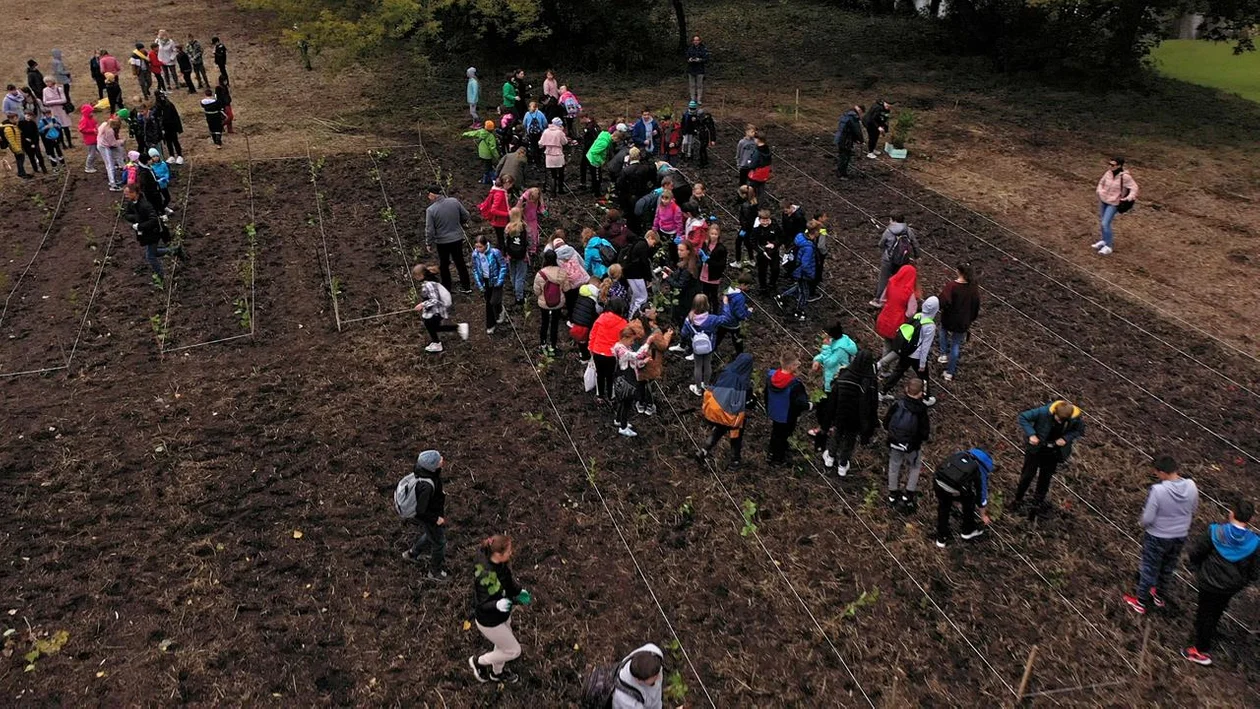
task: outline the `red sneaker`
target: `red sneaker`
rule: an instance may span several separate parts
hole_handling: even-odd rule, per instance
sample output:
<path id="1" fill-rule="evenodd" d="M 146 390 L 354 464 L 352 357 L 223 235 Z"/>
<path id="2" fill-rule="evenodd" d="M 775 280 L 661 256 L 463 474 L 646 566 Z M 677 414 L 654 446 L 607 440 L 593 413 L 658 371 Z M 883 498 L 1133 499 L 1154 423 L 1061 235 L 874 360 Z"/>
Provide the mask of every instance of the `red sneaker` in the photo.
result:
<path id="1" fill-rule="evenodd" d="M 1137 613 L 1144 615 L 1146 612 L 1146 608 L 1136 596 L 1125 594 L 1123 597 L 1123 601 L 1128 604 L 1131 609 Z"/>
<path id="2" fill-rule="evenodd" d="M 1194 647 L 1189 647 L 1182 650 L 1181 653 L 1184 658 L 1199 665 L 1207 666 L 1212 664 L 1212 660 L 1210 654 L 1201 652 Z"/>
<path id="3" fill-rule="evenodd" d="M 1165 601 L 1159 596 L 1155 587 L 1150 587 L 1150 596 L 1155 607 L 1159 609 L 1164 609 L 1166 605 Z"/>

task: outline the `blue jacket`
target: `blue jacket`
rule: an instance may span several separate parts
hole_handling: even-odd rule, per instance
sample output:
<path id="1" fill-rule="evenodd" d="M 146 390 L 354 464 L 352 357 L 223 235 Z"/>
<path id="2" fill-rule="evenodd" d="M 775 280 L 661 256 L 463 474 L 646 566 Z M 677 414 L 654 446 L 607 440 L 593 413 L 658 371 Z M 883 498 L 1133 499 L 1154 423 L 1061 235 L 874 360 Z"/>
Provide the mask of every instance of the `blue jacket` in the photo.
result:
<path id="1" fill-rule="evenodd" d="M 1036 448 L 1025 442 L 1025 447 L 1031 451 L 1054 447 L 1054 440 L 1048 440 L 1056 419 L 1050 411 L 1055 402 L 1044 406 L 1024 411 L 1018 415 L 1018 421 L 1026 438 L 1036 435 L 1041 440 Z M 1074 441 L 1084 434 L 1083 412 L 1077 407 L 1073 406 L 1071 416 L 1065 423 L 1060 437 L 1067 443 L 1059 452 L 1060 460 L 1065 461 L 1070 457 Z"/>
<path id="2" fill-rule="evenodd" d="M 727 302 L 723 309 L 724 322 L 721 327 L 729 329 L 738 329 L 741 323 L 751 315 L 744 292 L 737 288 L 731 287 L 725 293 Z"/>
<path id="3" fill-rule="evenodd" d="M 602 237 L 596 236 L 589 240 L 584 250 L 585 269 L 589 275 L 603 279 L 607 273 L 607 265 L 603 263 L 599 248 L 602 245 L 615 249 L 611 243 Z"/>
<path id="4" fill-rule="evenodd" d="M 152 159 L 149 164 L 159 187 L 160 188 L 165 188 L 169 186 L 170 176 L 170 169 L 167 163 L 159 159 Z"/>
<path id="5" fill-rule="evenodd" d="M 523 124 L 527 133 L 540 133 L 546 129 L 547 121 L 545 114 L 540 110 L 534 110 L 526 113 L 523 120 Z"/>
<path id="6" fill-rule="evenodd" d="M 681 331 L 683 341 L 690 341 L 698 331 L 713 337 L 718 327 L 726 326 L 729 322 L 729 318 L 724 311 L 722 314 L 705 313 L 697 318 L 698 322 L 694 322 L 690 314 L 684 319 Z"/>
<path id="7" fill-rule="evenodd" d="M 796 266 L 793 272 L 793 277 L 799 280 L 802 279 L 809 280 L 814 278 L 816 274 L 816 244 L 802 233 L 796 235 L 794 243 L 795 251 Z"/>
<path id="8" fill-rule="evenodd" d="M 811 405 L 807 391 L 799 379 L 788 373 L 773 369 L 768 371 L 765 386 L 765 397 L 767 413 L 770 419 L 775 422 L 793 425 L 801 413 L 810 409 Z"/>
<path id="9" fill-rule="evenodd" d="M 474 249 L 472 254 L 473 276 L 477 288 L 484 291 L 487 287 L 499 287 L 504 284 L 507 273 L 507 269 L 500 251 L 493 247 L 488 247 L 484 253 Z M 488 278 L 483 275 L 483 270 L 488 274 Z"/>
<path id="10" fill-rule="evenodd" d="M 632 130 L 632 143 L 643 150 L 650 138 L 653 144 L 653 152 L 659 152 L 661 148 L 661 130 L 660 123 L 653 119 L 653 129 L 649 137 L 648 128 L 641 117 L 634 124 Z"/>

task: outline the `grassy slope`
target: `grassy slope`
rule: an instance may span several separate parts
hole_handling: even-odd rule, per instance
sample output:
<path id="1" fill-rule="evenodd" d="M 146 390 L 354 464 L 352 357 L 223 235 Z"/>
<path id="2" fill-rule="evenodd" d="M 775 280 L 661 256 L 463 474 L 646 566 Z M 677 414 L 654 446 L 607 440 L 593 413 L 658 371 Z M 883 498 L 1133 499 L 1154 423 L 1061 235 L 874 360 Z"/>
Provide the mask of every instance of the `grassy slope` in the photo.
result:
<path id="1" fill-rule="evenodd" d="M 1246 99 L 1260 103 L 1260 53 L 1250 52 L 1239 56 L 1233 55 L 1232 45 L 1196 40 L 1171 40 L 1161 43 L 1152 56 L 1159 71 L 1166 76 L 1236 94 Z"/>

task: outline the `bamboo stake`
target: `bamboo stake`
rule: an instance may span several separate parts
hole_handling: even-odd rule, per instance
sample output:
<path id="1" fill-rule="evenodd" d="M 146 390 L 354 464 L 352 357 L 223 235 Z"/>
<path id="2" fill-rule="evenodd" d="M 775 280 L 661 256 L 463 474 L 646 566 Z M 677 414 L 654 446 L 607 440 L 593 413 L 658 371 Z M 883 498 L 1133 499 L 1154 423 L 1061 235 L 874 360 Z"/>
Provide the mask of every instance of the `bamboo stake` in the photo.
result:
<path id="1" fill-rule="evenodd" d="M 1038 646 L 1034 645 L 1031 649 L 1027 659 L 1023 674 L 1019 684 L 1015 701 L 1013 705 L 1017 707 L 1021 704 L 1024 698 L 1027 687 L 1031 677 L 1038 650 Z"/>

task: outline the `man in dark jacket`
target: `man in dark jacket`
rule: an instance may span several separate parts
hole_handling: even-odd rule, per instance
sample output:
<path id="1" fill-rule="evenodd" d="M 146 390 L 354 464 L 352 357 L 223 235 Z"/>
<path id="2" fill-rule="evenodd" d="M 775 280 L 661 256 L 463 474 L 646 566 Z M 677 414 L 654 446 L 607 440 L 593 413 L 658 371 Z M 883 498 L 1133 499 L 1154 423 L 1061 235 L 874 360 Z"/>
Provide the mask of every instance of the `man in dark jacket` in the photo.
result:
<path id="1" fill-rule="evenodd" d="M 98 100 L 105 97 L 105 77 L 100 65 L 100 56 L 107 52 L 102 49 L 92 56 L 89 65 L 90 75 L 98 89 Z"/>
<path id="2" fill-rule="evenodd" d="M 130 224 L 135 232 L 138 242 L 144 247 L 146 260 L 158 278 L 164 278 L 164 273 L 160 257 L 169 254 L 186 257 L 186 252 L 182 245 L 172 249 L 159 245 L 169 238 L 166 228 L 152 204 L 142 196 L 136 184 L 128 184 L 124 190 L 123 218 Z"/>
<path id="3" fill-rule="evenodd" d="M 426 450 L 419 454 L 414 470 L 417 483 L 415 488 L 416 502 L 416 519 L 422 527 L 422 533 L 409 550 L 403 553 L 403 558 L 407 561 L 418 564 L 423 550 L 426 546 L 430 548 L 428 579 L 436 581 L 446 581 L 450 577 L 444 567 L 446 545 L 445 524 L 445 497 L 441 475 L 444 459 L 437 450 Z"/>
<path id="4" fill-rule="evenodd" d="M 693 36 L 685 54 L 687 60 L 690 100 L 699 103 L 703 103 L 703 88 L 707 62 L 709 58 L 709 51 L 702 41 L 699 35 Z"/>
<path id="5" fill-rule="evenodd" d="M 867 133 L 868 159 L 878 159 L 876 148 L 879 137 L 887 132 L 889 126 L 888 121 L 892 106 L 887 102 L 881 99 L 874 102 L 871 108 L 863 117 L 863 124 Z"/>
<path id="6" fill-rule="evenodd" d="M 622 170 L 616 184 L 618 196 L 622 209 L 630 223 L 631 229 L 637 233 L 644 233 L 643 226 L 634 215 L 634 207 L 639 199 L 656 187 L 656 171 L 654 165 L 645 158 L 639 148 L 632 148 L 629 152 L 629 162 Z"/>
<path id="7" fill-rule="evenodd" d="M 861 125 L 864 112 L 864 107 L 859 104 L 852 107 L 841 116 L 838 123 L 838 128 L 834 138 L 834 142 L 837 148 L 837 175 L 840 180 L 848 179 L 848 170 L 852 157 L 854 145 L 862 140 L 862 129 Z"/>
<path id="8" fill-rule="evenodd" d="M 813 410 L 814 405 L 810 400 L 804 384 L 794 375 L 800 363 L 800 357 L 794 349 L 780 357 L 780 368 L 769 370 L 766 379 L 764 397 L 767 413 L 772 423 L 769 445 L 768 461 L 771 466 L 786 464 L 789 441 L 801 413 Z"/>
<path id="9" fill-rule="evenodd" d="M 33 59 L 29 59 L 27 63 L 27 68 L 26 73 L 28 86 L 37 100 L 42 97 L 42 93 L 45 88 L 45 78 L 38 66 L 38 62 Z"/>
<path id="10" fill-rule="evenodd" d="M 858 439 L 864 444 L 869 444 L 873 436 L 878 415 L 878 381 L 874 366 L 874 358 L 865 350 L 859 350 L 848 366 L 838 373 L 832 383 L 832 400 L 834 409 L 830 417 L 834 434 L 822 456 L 825 468 L 835 467 L 838 475 L 842 477 L 847 475 L 853 450 Z"/>
<path id="11" fill-rule="evenodd" d="M 1260 574 L 1260 560 L 1256 551 L 1260 544 L 1260 539 L 1248 526 L 1254 514 L 1254 504 L 1240 499 L 1232 503 L 1227 524 L 1213 524 L 1193 543 L 1188 554 L 1188 567 L 1195 573 L 1199 591 L 1199 602 L 1195 620 L 1195 644 L 1182 650 L 1183 658 L 1202 665 L 1212 664 L 1211 653 L 1218 623 L 1233 596 L 1255 582 Z"/>
<path id="12" fill-rule="evenodd" d="M 212 37 L 211 41 L 213 46 L 213 61 L 218 68 L 220 75 L 220 83 L 226 84 L 229 80 L 226 68 L 227 58 L 227 48 L 218 37 Z"/>
<path id="13" fill-rule="evenodd" d="M 1047 405 L 1027 410 L 1019 414 L 1018 421 L 1026 437 L 1025 456 L 1020 479 L 1015 495 L 1014 503 L 1017 510 L 1023 506 L 1025 495 L 1035 476 L 1037 481 L 1029 518 L 1035 517 L 1045 501 L 1052 477 L 1059 464 L 1069 460 L 1074 442 L 1084 434 L 1083 412 L 1066 400 L 1057 400 Z"/>

